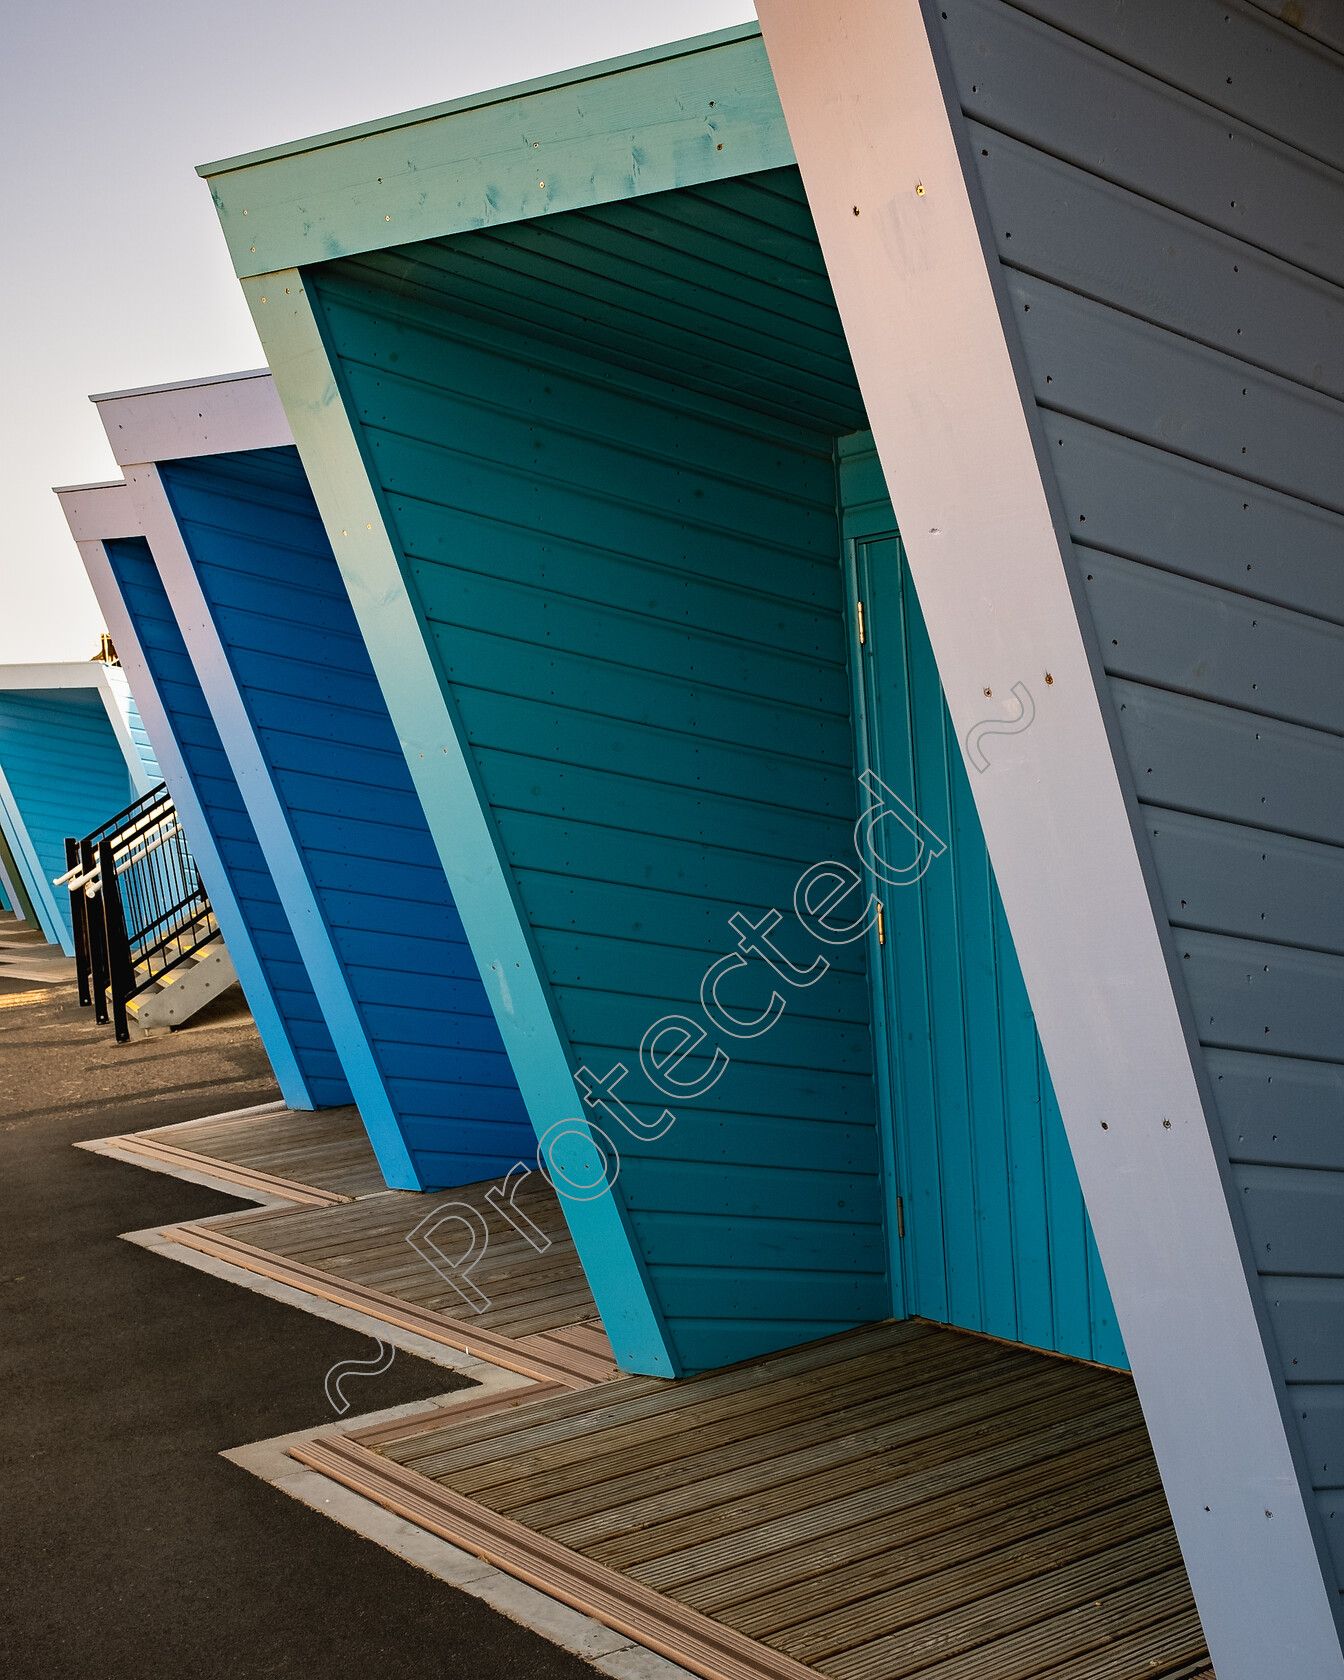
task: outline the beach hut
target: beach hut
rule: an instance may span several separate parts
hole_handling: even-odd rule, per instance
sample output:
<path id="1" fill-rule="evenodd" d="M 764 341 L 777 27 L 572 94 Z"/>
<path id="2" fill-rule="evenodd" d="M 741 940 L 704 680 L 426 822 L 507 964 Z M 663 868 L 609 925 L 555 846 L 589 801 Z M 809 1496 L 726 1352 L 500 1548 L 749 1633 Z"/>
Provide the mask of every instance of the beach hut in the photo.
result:
<path id="1" fill-rule="evenodd" d="M 286 1103 L 294 1110 L 346 1104 L 351 1098 L 335 1050 L 233 775 L 123 482 L 57 489 L 57 493 L 123 667 L 137 696 L 139 709 L 226 945 Z"/>
<path id="2" fill-rule="evenodd" d="M 762 8 L 764 39 L 752 26 L 203 167 L 338 565 L 553 1178 L 621 1363 L 644 1373 L 689 1372 L 890 1314 L 925 1316 L 1132 1369 L 1220 1678 L 1339 1674 L 1344 1156 L 1338 665 L 1344 188 L 1338 56 L 1255 6 L 857 2 Z"/>
<path id="3" fill-rule="evenodd" d="M 258 847 L 275 900 L 267 912 L 269 931 L 280 933 L 288 975 L 296 949 L 305 971 L 303 1016 L 316 998 L 324 1087 L 318 1102 L 356 1101 L 388 1186 L 429 1190 L 504 1175 L 532 1146 L 530 1127 L 440 862 L 269 374 L 263 372 L 96 397 L 140 533 L 134 553 L 119 547 L 115 558 L 129 622 L 153 617 L 195 674 L 190 703 L 208 708 L 209 746 L 228 760 L 231 820 L 243 809 L 247 842 Z"/>
<path id="4" fill-rule="evenodd" d="M 158 767 L 124 673 L 118 666 L 94 659 L 86 663 L 43 663 L 0 666 L 0 827 L 5 833 L 0 859 L 8 875 L 12 857 L 15 900 L 26 920 L 30 906 L 44 936 L 72 956 L 74 948 L 68 892 L 52 883 L 68 870 L 64 840 L 91 832 L 160 780 Z"/>

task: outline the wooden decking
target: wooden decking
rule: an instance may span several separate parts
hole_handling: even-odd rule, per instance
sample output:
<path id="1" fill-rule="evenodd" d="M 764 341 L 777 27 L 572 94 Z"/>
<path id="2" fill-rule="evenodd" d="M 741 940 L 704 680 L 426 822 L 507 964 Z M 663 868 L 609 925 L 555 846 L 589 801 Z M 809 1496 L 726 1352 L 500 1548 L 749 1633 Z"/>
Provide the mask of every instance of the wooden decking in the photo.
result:
<path id="1" fill-rule="evenodd" d="M 100 1142 L 166 1165 L 197 1170 L 239 1186 L 307 1205 L 329 1205 L 383 1192 L 385 1184 L 356 1107 L 307 1112 L 283 1110 L 222 1117 L 121 1135 Z"/>
<path id="2" fill-rule="evenodd" d="M 99 1148 L 174 1172 L 197 1173 L 273 1204 L 262 1210 L 161 1228 L 161 1237 L 227 1263 L 570 1391 L 614 1377 L 617 1368 L 558 1201 L 539 1174 L 533 1173 L 516 1192 L 513 1204 L 535 1227 L 530 1243 L 485 1200 L 495 1181 L 422 1194 L 387 1190 L 355 1107 L 300 1113 L 278 1107 L 104 1138 L 81 1147 Z M 478 1211 L 490 1238 L 463 1291 L 453 1286 L 453 1260 L 463 1261 L 468 1228 L 450 1219 L 435 1235 L 439 1249 L 407 1242 L 408 1236 L 448 1204 L 464 1202 Z"/>
<path id="3" fill-rule="evenodd" d="M 271 1209 L 164 1229 L 164 1235 L 198 1250 L 545 1381 L 560 1380 L 572 1387 L 607 1380 L 617 1369 L 555 1193 L 534 1173 L 515 1200 L 550 1244 L 543 1254 L 494 1214 L 484 1197 L 494 1182 L 423 1194 L 386 1191 L 341 1205 Z M 465 1295 L 407 1239 L 436 1210 L 462 1201 L 479 1210 L 491 1233 L 488 1248 L 469 1273 L 474 1295 Z M 467 1248 L 467 1228 L 452 1221 L 437 1235 L 444 1254 L 459 1259 Z"/>
<path id="4" fill-rule="evenodd" d="M 409 1419 L 400 1439 L 326 1437 L 295 1450 L 297 1457 L 715 1680 L 785 1680 L 818 1673 L 847 1680 L 1176 1680 L 1208 1675 L 1208 1656 L 1135 1394 L 1128 1377 L 918 1323 L 879 1325 L 750 1364 L 674 1383 L 639 1377 L 460 1422 Z"/>

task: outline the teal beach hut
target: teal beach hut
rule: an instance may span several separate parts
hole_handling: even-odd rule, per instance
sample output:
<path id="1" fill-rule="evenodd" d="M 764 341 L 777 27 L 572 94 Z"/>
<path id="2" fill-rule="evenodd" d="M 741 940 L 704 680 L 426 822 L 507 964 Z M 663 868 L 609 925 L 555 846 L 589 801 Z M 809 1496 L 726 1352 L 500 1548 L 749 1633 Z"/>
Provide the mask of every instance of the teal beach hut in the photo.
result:
<path id="1" fill-rule="evenodd" d="M 293 437 L 536 1134 L 622 1365 L 648 1374 L 690 1373 L 886 1316 L 918 1315 L 1133 1371 L 1220 1680 L 1278 1670 L 1338 1676 L 1340 1365 L 1344 949 L 1322 904 L 1339 900 L 1338 569 L 1344 182 L 1337 59 L 1252 6 L 1124 6 L 763 5 L 764 37 L 752 26 L 204 167 Z"/>
<path id="2" fill-rule="evenodd" d="M 504 1175 L 532 1147 L 530 1126 L 443 870 L 270 376 L 264 372 L 96 397 L 141 535 L 134 555 L 122 544 L 110 556 L 131 616 L 160 619 L 193 676 L 194 736 L 209 731 L 215 792 L 222 795 L 220 759 L 229 770 L 229 831 L 255 847 L 248 883 L 270 892 L 263 917 L 289 1014 L 318 1062 L 317 1102 L 356 1101 L 387 1183 L 392 1188 L 432 1189 Z M 208 819 L 223 839 L 223 812 Z"/>
<path id="3" fill-rule="evenodd" d="M 88 834 L 160 780 L 157 763 L 124 672 L 119 667 L 96 661 L 0 666 L 0 828 L 4 829 L 6 873 L 13 858 L 15 895 L 26 919 L 25 894 L 46 939 L 73 955 L 73 935 L 67 890 L 52 883 L 67 871 L 65 839 Z"/>

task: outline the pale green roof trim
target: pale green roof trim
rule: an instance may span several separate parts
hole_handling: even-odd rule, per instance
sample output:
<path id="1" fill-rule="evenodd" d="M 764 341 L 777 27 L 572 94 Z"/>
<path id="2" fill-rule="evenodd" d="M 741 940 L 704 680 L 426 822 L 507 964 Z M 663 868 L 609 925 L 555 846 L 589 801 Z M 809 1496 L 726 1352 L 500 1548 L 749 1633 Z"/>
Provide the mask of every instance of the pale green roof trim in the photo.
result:
<path id="1" fill-rule="evenodd" d="M 331 131 L 197 166 L 196 173 L 206 179 L 228 172 L 455 114 L 476 109 L 652 63 L 714 48 L 728 42 L 760 36 L 759 24 L 754 21 L 517 83 Z"/>
<path id="2" fill-rule="evenodd" d="M 214 165 L 205 166 L 237 275 L 247 278 L 385 248 L 699 184 L 792 164 L 794 156 L 759 29 L 751 24 Z"/>

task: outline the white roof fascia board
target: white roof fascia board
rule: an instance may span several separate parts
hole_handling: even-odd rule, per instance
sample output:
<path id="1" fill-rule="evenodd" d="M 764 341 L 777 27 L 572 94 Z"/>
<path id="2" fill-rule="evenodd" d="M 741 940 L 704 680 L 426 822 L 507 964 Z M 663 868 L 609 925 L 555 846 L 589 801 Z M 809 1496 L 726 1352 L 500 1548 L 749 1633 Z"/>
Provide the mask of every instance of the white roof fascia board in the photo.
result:
<path id="1" fill-rule="evenodd" d="M 131 683 L 143 721 L 187 835 L 192 852 L 284 1097 L 291 1109 L 311 1109 L 315 1106 L 239 909 L 208 824 L 108 556 L 103 542 L 144 535 L 128 487 L 124 484 L 56 490 L 105 621 Z"/>
<path id="2" fill-rule="evenodd" d="M 1035 712 L 1030 727 L 993 735 L 987 769 L 967 756 L 969 777 L 1219 1680 L 1257 1680 L 1283 1672 L 1339 1680 L 1344 1661 L 1295 1445 L 1284 1420 L 1285 1389 L 1267 1357 L 1263 1311 L 1241 1222 L 1230 1208 L 1206 1078 L 1137 817 L 1135 797 L 1090 628 L 1072 593 L 1067 525 L 1038 453 L 1038 423 L 992 246 L 983 235 L 973 161 L 963 150 L 952 83 L 916 0 L 761 0 L 764 38 L 957 733 L 963 744 L 980 723 L 1021 721 L 1014 685 L 1026 685 Z"/>
<path id="3" fill-rule="evenodd" d="M 113 540 L 141 536 L 138 520 L 124 480 L 96 484 L 58 487 L 53 490 L 60 502 L 73 538 L 76 542 Z"/>
<path id="4" fill-rule="evenodd" d="M 102 661 L 49 662 L 26 664 L 13 664 L 0 666 L 0 690 L 56 690 L 64 688 L 98 687 L 102 682 Z"/>
<path id="5" fill-rule="evenodd" d="M 93 397 L 119 467 L 132 465 L 292 445 L 292 434 L 268 369 Z"/>

